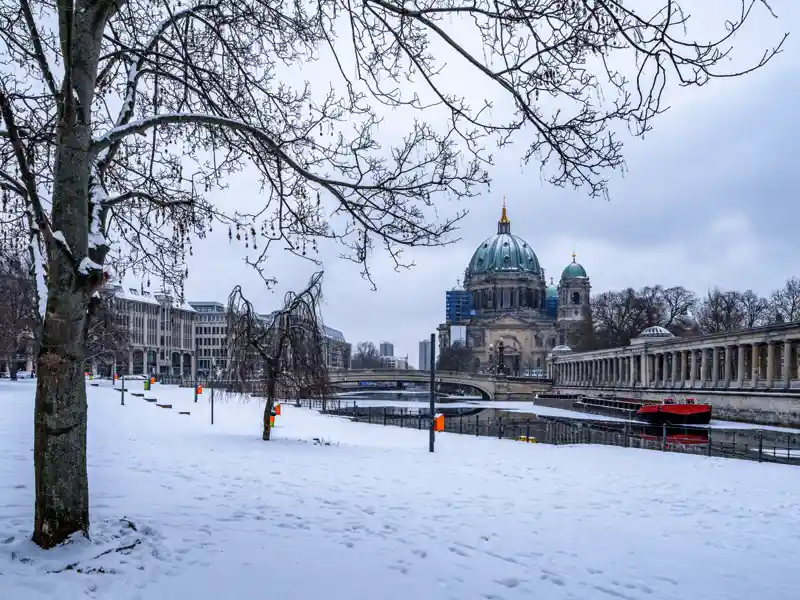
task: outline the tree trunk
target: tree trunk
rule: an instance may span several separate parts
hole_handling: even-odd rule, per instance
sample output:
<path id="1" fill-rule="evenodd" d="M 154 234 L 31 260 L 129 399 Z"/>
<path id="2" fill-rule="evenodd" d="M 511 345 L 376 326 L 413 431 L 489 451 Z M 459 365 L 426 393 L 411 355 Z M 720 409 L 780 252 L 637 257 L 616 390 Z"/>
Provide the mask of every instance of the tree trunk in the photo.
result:
<path id="1" fill-rule="evenodd" d="M 75 532 L 88 533 L 89 513 L 86 442 L 87 408 L 84 376 L 86 324 L 91 285 L 87 277 L 78 272 L 75 259 L 87 254 L 89 165 L 87 157 L 90 140 L 88 126 L 74 120 L 71 125 L 61 127 L 55 161 L 52 218 L 53 230 L 62 232 L 73 254 L 56 244 L 49 246 L 47 276 L 48 296 L 37 363 L 37 380 L 35 410 L 34 457 L 36 500 L 33 542 L 44 548 L 50 548 L 62 542 Z"/>
<path id="2" fill-rule="evenodd" d="M 62 542 L 75 532 L 88 532 L 89 522 L 88 480 L 86 458 L 87 411 L 86 390 L 84 378 L 84 324 L 86 317 L 86 303 L 82 294 L 69 290 L 63 290 L 60 296 L 53 297 L 53 289 L 48 300 L 48 314 L 43 326 L 41 350 L 38 356 L 35 413 L 34 458 L 36 497 L 33 541 L 43 548 L 50 548 Z"/>
<path id="3" fill-rule="evenodd" d="M 263 427 L 262 440 L 269 441 L 271 433 L 270 418 L 274 409 L 274 403 L 276 387 L 276 378 L 270 369 L 268 369 L 267 396 L 267 401 L 265 406 Z"/>

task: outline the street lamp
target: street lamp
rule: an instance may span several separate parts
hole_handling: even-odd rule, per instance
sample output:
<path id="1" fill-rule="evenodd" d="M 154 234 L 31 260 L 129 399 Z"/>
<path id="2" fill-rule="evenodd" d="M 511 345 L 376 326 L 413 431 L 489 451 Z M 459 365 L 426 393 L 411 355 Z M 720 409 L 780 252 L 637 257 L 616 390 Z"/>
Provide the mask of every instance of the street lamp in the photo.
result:
<path id="1" fill-rule="evenodd" d="M 503 337 L 501 337 L 498 342 L 498 374 L 505 374 L 504 359 L 504 353 L 505 345 Z"/>

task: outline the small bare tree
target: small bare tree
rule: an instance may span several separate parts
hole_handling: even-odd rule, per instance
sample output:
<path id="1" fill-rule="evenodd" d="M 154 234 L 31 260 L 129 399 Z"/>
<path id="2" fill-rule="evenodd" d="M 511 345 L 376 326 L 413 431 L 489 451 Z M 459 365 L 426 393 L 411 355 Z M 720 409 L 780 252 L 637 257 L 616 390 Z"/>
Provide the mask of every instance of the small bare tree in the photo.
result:
<path id="1" fill-rule="evenodd" d="M 270 440 L 270 419 L 277 396 L 293 393 L 306 397 L 324 396 L 328 389 L 328 374 L 324 351 L 324 339 L 320 310 L 322 271 L 312 276 L 307 287 L 299 293 L 290 292 L 285 295 L 283 307 L 266 317 L 259 316 L 238 285 L 231 293 L 228 304 L 228 348 L 227 379 L 234 384 L 234 389 L 259 391 L 267 398 L 264 413 L 262 440 Z"/>

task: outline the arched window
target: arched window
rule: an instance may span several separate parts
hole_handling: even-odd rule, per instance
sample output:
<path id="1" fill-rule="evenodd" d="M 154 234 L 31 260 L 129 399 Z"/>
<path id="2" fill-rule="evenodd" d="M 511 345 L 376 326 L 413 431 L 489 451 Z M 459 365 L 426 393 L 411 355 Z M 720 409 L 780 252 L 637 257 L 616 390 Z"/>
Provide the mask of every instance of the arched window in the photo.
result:
<path id="1" fill-rule="evenodd" d="M 577 292 L 577 291 L 572 293 L 571 297 L 572 301 L 572 304 L 576 305 L 580 304 L 581 300 L 581 297 L 580 292 Z"/>

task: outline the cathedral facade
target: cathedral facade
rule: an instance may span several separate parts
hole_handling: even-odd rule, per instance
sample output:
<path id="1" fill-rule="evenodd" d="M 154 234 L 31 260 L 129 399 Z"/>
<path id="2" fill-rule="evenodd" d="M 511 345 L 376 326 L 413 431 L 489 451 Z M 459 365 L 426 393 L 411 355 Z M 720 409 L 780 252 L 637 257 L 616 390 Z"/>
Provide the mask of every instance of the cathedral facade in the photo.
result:
<path id="1" fill-rule="evenodd" d="M 496 234 L 480 244 L 473 254 L 464 274 L 464 294 L 469 296 L 469 315 L 457 322 L 449 321 L 438 326 L 440 353 L 450 346 L 457 330 L 465 335 L 464 341 L 470 352 L 471 371 L 491 373 L 497 366 L 502 345 L 504 372 L 509 375 L 528 376 L 544 375 L 548 356 L 553 352 L 570 351 L 567 346 L 572 334 L 590 321 L 590 280 L 584 267 L 576 262 L 574 252 L 571 261 L 563 270 L 558 284 L 546 282 L 545 273 L 534 251 L 526 241 L 511 233 L 511 224 L 504 204 Z"/>

